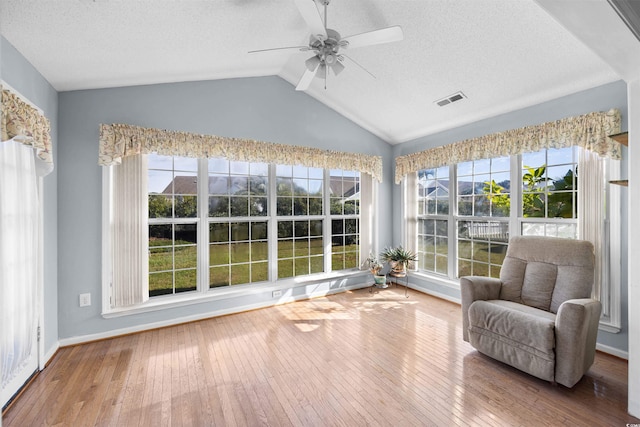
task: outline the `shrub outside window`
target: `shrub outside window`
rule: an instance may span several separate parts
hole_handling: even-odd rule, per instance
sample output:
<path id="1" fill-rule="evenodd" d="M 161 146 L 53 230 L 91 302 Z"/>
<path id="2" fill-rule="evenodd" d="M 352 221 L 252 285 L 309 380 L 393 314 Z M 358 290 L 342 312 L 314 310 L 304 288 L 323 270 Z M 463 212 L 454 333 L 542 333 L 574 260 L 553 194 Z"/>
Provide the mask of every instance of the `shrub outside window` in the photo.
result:
<path id="1" fill-rule="evenodd" d="M 560 149 L 551 149 L 535 153 L 527 153 L 522 155 L 522 212 L 521 231 L 522 235 L 535 235 L 568 238 L 577 238 L 577 159 L 579 151 L 579 147 L 569 147 Z"/>

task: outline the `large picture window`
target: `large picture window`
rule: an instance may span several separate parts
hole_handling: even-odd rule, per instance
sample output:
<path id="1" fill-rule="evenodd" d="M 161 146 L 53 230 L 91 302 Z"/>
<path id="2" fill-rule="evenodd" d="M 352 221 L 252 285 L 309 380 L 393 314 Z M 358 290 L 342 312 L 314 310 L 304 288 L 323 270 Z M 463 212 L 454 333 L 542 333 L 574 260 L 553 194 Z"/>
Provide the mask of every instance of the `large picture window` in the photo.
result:
<path id="1" fill-rule="evenodd" d="M 577 160 L 580 148 L 569 147 L 560 149 L 547 149 L 518 156 L 476 160 L 445 167 L 418 171 L 418 269 L 426 273 L 442 275 L 452 279 L 467 275 L 477 275 L 498 277 L 510 235 L 540 235 L 571 238 L 577 237 Z M 456 178 L 453 185 L 451 177 L 454 173 Z M 455 236 L 455 242 L 450 242 L 451 235 Z"/>
<path id="2" fill-rule="evenodd" d="M 360 172 L 249 162 L 241 162 L 218 158 L 202 160 L 153 154 L 148 156 L 149 296 L 157 296 L 246 284 L 265 282 L 326 272 L 357 268 L 359 263 Z"/>

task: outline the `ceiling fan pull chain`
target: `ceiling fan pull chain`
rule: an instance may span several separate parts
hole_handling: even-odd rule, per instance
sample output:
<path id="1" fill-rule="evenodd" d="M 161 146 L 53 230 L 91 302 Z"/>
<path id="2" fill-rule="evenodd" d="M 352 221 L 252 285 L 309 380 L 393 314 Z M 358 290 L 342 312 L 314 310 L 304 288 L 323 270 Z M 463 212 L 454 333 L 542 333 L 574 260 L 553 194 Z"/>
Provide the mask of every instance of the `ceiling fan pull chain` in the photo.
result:
<path id="1" fill-rule="evenodd" d="M 325 70 L 324 87 L 325 91 L 327 89 L 327 85 L 328 71 L 329 66 L 327 65 L 324 66 Z M 326 9 L 326 6 L 325 7 Z"/>

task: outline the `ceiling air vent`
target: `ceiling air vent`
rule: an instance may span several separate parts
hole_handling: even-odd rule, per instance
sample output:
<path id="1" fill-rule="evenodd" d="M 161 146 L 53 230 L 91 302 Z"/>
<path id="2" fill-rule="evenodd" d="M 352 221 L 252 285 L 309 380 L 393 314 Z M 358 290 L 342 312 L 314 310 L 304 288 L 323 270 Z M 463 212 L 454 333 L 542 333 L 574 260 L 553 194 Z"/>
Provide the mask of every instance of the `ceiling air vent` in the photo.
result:
<path id="1" fill-rule="evenodd" d="M 460 91 L 453 94 L 439 100 L 435 101 L 437 105 L 442 107 L 449 104 L 463 99 L 467 97 Z"/>

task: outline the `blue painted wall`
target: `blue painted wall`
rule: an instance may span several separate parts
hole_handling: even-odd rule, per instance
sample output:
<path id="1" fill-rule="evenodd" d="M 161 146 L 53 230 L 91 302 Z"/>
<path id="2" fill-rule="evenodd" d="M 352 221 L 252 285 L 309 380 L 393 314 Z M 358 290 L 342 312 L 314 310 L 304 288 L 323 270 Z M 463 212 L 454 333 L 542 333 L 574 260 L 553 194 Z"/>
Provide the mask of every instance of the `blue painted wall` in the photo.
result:
<path id="1" fill-rule="evenodd" d="M 627 98 L 626 83 L 619 81 L 540 104 L 425 137 L 410 141 L 393 147 L 393 158 L 404 155 L 489 134 L 547 122 L 596 111 L 606 111 L 612 108 L 620 109 L 622 116 L 622 129 L 627 130 Z M 621 277 L 622 331 L 616 334 L 599 331 L 598 343 L 624 351 L 628 351 L 627 294 L 627 261 L 627 229 L 628 216 L 627 211 L 627 190 L 622 188 L 621 195 L 621 269 Z M 415 278 L 416 285 L 458 300 L 460 296 L 459 288 L 432 282 L 426 279 L 421 280 Z M 399 191 L 394 192 L 393 215 L 394 220 L 402 217 Z M 393 225 L 394 244 L 400 244 L 401 235 L 400 222 L 396 220 Z M 621 177 L 627 177 L 627 149 L 623 146 L 623 155 Z M 443 108 L 455 108 L 454 104 Z"/>
<path id="2" fill-rule="evenodd" d="M 4 37 L 0 37 L 2 55 L 0 65 L 2 79 L 26 98 L 43 110 L 44 114 L 51 121 L 51 134 L 53 147 L 54 171 L 43 179 L 44 239 L 44 317 L 43 321 L 45 353 L 49 353 L 58 344 L 58 308 L 57 303 L 58 287 L 57 276 L 58 272 L 57 223 L 57 198 L 58 152 L 57 126 L 58 122 L 58 94 L 44 78 Z"/>
<path id="3" fill-rule="evenodd" d="M 97 165 L 99 123 L 128 123 L 140 126 L 253 139 L 272 142 L 383 156 L 385 182 L 380 188 L 381 200 L 389 200 L 391 185 L 391 146 L 305 94 L 294 90 L 293 86 L 278 77 L 262 77 L 65 92 L 59 93 L 59 225 L 59 327 L 61 339 L 135 327 L 141 325 L 237 307 L 244 307 L 272 300 L 271 291 L 132 316 L 105 319 L 100 315 L 101 275 L 101 168 Z M 391 244 L 391 207 L 384 202 L 379 208 L 381 229 L 379 235 L 381 245 Z M 78 294 L 90 291 L 94 304 L 90 307 L 78 308 Z"/>

